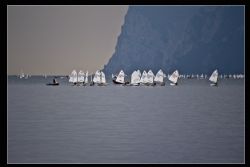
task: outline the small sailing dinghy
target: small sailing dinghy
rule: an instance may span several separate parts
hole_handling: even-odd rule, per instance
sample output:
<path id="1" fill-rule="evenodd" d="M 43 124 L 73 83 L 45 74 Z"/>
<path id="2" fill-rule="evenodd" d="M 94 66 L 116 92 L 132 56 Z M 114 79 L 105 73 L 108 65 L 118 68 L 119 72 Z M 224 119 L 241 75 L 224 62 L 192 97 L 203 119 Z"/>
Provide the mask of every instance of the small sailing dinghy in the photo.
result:
<path id="1" fill-rule="evenodd" d="M 80 83 L 84 84 L 85 79 L 85 75 L 83 71 L 80 70 L 78 73 L 78 84 L 82 84 Z"/>
<path id="2" fill-rule="evenodd" d="M 149 70 L 147 74 L 147 81 L 146 85 L 149 86 L 153 86 L 154 84 L 154 75 L 152 71 L 153 70 Z"/>
<path id="3" fill-rule="evenodd" d="M 45 85 L 50 86 L 58 86 L 59 85 L 59 81 L 58 83 L 54 77 L 53 82 L 54 83 L 48 83 Z"/>
<path id="4" fill-rule="evenodd" d="M 83 86 L 86 86 L 88 83 L 88 70 L 85 75 L 85 82 L 84 80 Z"/>
<path id="5" fill-rule="evenodd" d="M 92 78 L 93 74 L 91 74 L 90 77 L 91 77 L 90 82 L 90 86 L 94 86 L 94 83 Z"/>
<path id="6" fill-rule="evenodd" d="M 95 73 L 94 77 L 93 78 L 93 85 L 99 83 L 100 83 L 100 71 L 98 69 Z"/>
<path id="7" fill-rule="evenodd" d="M 147 85 L 148 81 L 147 74 L 148 73 L 144 70 L 141 76 L 140 83 L 140 85 Z"/>
<path id="8" fill-rule="evenodd" d="M 176 86 L 178 83 L 179 73 L 177 69 L 176 72 L 175 70 L 169 78 L 167 78 L 171 81 L 170 85 L 172 86 Z"/>
<path id="9" fill-rule="evenodd" d="M 20 79 L 25 77 L 25 73 L 24 75 L 23 70 L 21 70 L 21 73 L 19 77 Z"/>
<path id="10" fill-rule="evenodd" d="M 76 70 L 73 70 L 69 77 L 70 77 L 69 80 L 69 82 L 73 83 L 75 86 L 77 83 L 77 74 Z"/>
<path id="11" fill-rule="evenodd" d="M 141 74 L 139 70 L 135 71 L 134 71 L 131 76 L 131 81 L 130 85 L 133 86 L 139 86 L 140 84 L 140 76 Z"/>
<path id="12" fill-rule="evenodd" d="M 125 75 L 123 71 L 124 70 L 121 70 L 118 75 L 118 76 L 115 77 L 112 73 L 113 83 L 115 84 L 119 84 L 122 85 L 120 84 L 125 84 L 124 79 Z"/>
<path id="13" fill-rule="evenodd" d="M 93 79 L 94 84 L 97 84 L 99 86 L 106 86 L 107 84 L 106 83 L 105 74 L 101 71 L 97 70 Z"/>
<path id="14" fill-rule="evenodd" d="M 209 85 L 211 86 L 217 86 L 218 84 L 218 70 L 216 69 L 212 74 L 209 79 L 209 81 L 213 82 Z"/>
<path id="15" fill-rule="evenodd" d="M 155 83 L 155 85 L 165 86 L 164 80 L 164 76 L 167 76 L 165 75 L 164 75 L 163 71 L 160 69 L 157 73 L 154 79 Z"/>
<path id="16" fill-rule="evenodd" d="M 104 72 L 101 71 L 100 74 L 100 82 L 96 85 L 101 86 L 106 86 L 107 85 L 105 76 Z"/>

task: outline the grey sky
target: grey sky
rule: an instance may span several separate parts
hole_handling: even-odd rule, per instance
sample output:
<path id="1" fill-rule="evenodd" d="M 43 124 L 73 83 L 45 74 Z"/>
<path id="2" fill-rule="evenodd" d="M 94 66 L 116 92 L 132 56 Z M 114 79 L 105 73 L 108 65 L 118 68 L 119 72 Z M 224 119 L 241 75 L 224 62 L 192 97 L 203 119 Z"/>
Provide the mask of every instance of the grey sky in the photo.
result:
<path id="1" fill-rule="evenodd" d="M 26 73 L 33 75 L 42 74 L 69 74 L 73 69 L 86 71 L 87 70 L 92 73 L 99 69 L 103 68 L 103 65 L 106 64 L 114 52 L 117 39 L 121 31 L 121 27 L 124 22 L 124 18 L 128 8 L 128 6 L 8 6 L 8 31 L 8 74 L 19 74 L 21 69 Z"/>

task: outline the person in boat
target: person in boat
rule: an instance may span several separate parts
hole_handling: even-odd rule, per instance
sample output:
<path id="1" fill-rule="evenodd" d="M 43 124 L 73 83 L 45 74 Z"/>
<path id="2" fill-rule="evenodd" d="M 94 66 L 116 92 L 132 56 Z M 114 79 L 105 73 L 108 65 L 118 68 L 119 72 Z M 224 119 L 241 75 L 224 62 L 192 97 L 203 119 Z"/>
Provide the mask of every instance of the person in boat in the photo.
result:
<path id="1" fill-rule="evenodd" d="M 58 83 L 54 77 L 53 82 L 53 84 L 57 84 Z"/>

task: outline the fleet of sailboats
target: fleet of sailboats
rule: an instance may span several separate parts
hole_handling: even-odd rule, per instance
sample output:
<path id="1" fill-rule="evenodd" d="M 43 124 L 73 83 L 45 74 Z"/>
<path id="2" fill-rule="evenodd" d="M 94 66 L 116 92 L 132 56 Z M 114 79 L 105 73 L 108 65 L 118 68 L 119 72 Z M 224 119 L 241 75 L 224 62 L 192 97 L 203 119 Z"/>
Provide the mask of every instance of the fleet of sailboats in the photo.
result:
<path id="1" fill-rule="evenodd" d="M 81 69 L 78 73 L 78 75 L 76 71 L 77 70 L 73 70 L 69 76 L 69 82 L 75 84 L 73 85 L 78 85 L 78 87 L 81 83 L 83 86 L 87 86 L 86 85 L 88 82 L 88 72 L 87 70 L 86 75 Z"/>
<path id="2" fill-rule="evenodd" d="M 219 74 L 217 69 L 216 68 L 208 79 L 207 74 L 184 74 L 180 75 L 178 70 L 175 70 L 172 74 L 168 74 L 166 75 L 160 68 L 156 75 L 155 76 L 153 72 L 150 68 L 147 73 L 146 70 L 143 70 L 142 75 L 140 70 L 139 69 L 132 72 L 130 79 L 130 82 L 126 81 L 125 78 L 127 76 L 123 70 L 121 69 L 118 75 L 113 75 L 112 73 L 112 78 L 113 84 L 133 86 L 154 86 L 158 85 L 161 86 L 165 86 L 164 78 L 167 76 L 171 86 L 175 86 L 178 85 L 178 79 L 180 78 L 184 78 L 190 79 L 194 78 L 201 79 L 207 79 L 211 82 L 210 85 L 213 86 L 218 86 L 218 79 L 241 79 L 245 77 L 244 74 L 228 74 L 230 75 L 224 74 Z M 89 75 L 88 71 L 87 70 L 85 74 L 81 69 L 77 74 L 77 70 L 73 70 L 69 76 L 65 76 L 69 78 L 68 82 L 73 83 L 73 85 L 78 85 L 78 86 L 82 84 L 84 86 L 88 85 L 93 86 L 95 85 L 100 86 L 104 86 L 108 85 L 105 74 L 102 70 L 97 70 L 94 75 L 92 73 L 90 76 L 90 84 L 88 79 Z M 26 79 L 32 76 L 27 74 L 25 74 L 22 69 L 19 76 L 18 74 L 17 77 L 21 79 L 24 78 Z M 47 79 L 47 77 L 46 73 L 42 76 Z M 62 79 L 65 77 L 59 77 Z"/>
<path id="3" fill-rule="evenodd" d="M 159 86 L 165 86 L 164 78 L 167 76 L 171 86 L 175 86 L 179 84 L 178 83 L 179 78 L 185 78 L 190 79 L 194 78 L 201 79 L 207 79 L 211 82 L 210 85 L 213 86 L 218 86 L 218 79 L 227 79 L 225 78 L 234 79 L 240 79 L 244 78 L 244 74 L 228 74 L 230 75 L 223 74 L 219 74 L 217 69 L 216 68 L 208 79 L 207 74 L 182 74 L 180 75 L 178 70 L 176 70 L 171 74 L 165 74 L 160 68 L 156 75 L 155 76 L 153 72 L 150 68 L 147 73 L 146 69 L 145 71 L 144 69 L 142 73 L 139 69 L 133 71 L 130 77 L 130 81 L 126 81 L 126 76 L 125 72 L 121 69 L 118 75 L 113 75 L 112 73 L 112 78 L 113 84 L 116 84 L 124 86 Z M 81 69 L 77 74 L 77 70 L 73 70 L 69 76 L 65 76 L 69 78 L 68 82 L 73 84 L 74 85 L 81 85 L 86 86 L 88 85 L 93 86 L 95 85 L 100 86 L 104 86 L 108 85 L 105 74 L 102 70 L 97 70 L 94 75 L 90 73 L 90 83 L 88 78 L 89 73 L 87 70 L 85 74 Z M 30 75 L 26 74 L 21 70 L 20 75 L 17 75 L 18 78 L 26 78 L 26 79 L 30 77 Z M 43 76 L 45 79 L 47 76 L 45 73 Z M 62 79 L 66 77 L 60 77 Z"/>
<path id="4" fill-rule="evenodd" d="M 27 74 L 25 75 L 22 69 L 21 72 L 19 76 L 20 80 L 21 79 L 23 78 L 28 79 L 29 75 Z"/>

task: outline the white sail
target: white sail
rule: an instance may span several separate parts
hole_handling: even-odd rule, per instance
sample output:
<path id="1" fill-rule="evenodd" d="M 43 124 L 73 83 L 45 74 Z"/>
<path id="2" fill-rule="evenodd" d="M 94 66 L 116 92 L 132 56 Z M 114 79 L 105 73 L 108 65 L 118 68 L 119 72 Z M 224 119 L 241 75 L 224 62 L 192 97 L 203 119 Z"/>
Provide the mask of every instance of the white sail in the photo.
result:
<path id="1" fill-rule="evenodd" d="M 24 78 L 25 76 L 25 75 L 21 69 L 21 71 L 20 78 Z"/>
<path id="2" fill-rule="evenodd" d="M 164 78 L 164 74 L 162 70 L 160 69 L 157 73 L 154 79 L 154 81 L 159 82 L 161 82 L 162 83 Z"/>
<path id="3" fill-rule="evenodd" d="M 124 83 L 124 78 L 125 74 L 124 74 L 123 70 L 121 70 L 118 75 L 116 79 L 116 82 L 123 83 Z"/>
<path id="4" fill-rule="evenodd" d="M 106 83 L 105 75 L 101 70 L 100 83 Z"/>
<path id="5" fill-rule="evenodd" d="M 144 70 L 140 80 L 140 83 L 147 83 L 148 81 L 147 74 L 148 73 Z"/>
<path id="6" fill-rule="evenodd" d="M 153 83 L 154 79 L 154 75 L 152 71 L 153 70 L 149 70 L 147 74 L 147 82 L 149 83 Z"/>
<path id="7" fill-rule="evenodd" d="M 84 79 L 85 75 L 84 72 L 80 70 L 78 73 L 78 82 L 84 82 L 85 78 Z"/>
<path id="8" fill-rule="evenodd" d="M 140 83 L 140 73 L 138 71 L 134 71 L 131 76 L 131 84 L 136 84 Z"/>
<path id="9" fill-rule="evenodd" d="M 99 70 L 97 70 L 94 76 L 93 81 L 95 83 L 100 83 L 100 76 L 101 74 Z"/>
<path id="10" fill-rule="evenodd" d="M 85 77 L 85 83 L 88 83 L 88 72 L 87 70 Z"/>
<path id="11" fill-rule="evenodd" d="M 218 77 L 218 70 L 216 69 L 212 74 L 209 79 L 211 82 L 216 83 L 217 83 Z"/>
<path id="12" fill-rule="evenodd" d="M 76 83 L 77 81 L 77 74 L 76 70 L 73 70 L 71 74 L 70 73 L 70 77 L 69 82 Z"/>
<path id="13" fill-rule="evenodd" d="M 169 78 L 170 81 L 176 84 L 178 80 L 179 76 L 179 73 L 177 69 L 176 72 L 175 70 Z"/>
<path id="14" fill-rule="evenodd" d="M 141 79 L 141 74 L 140 70 L 137 70 L 138 75 Z"/>

